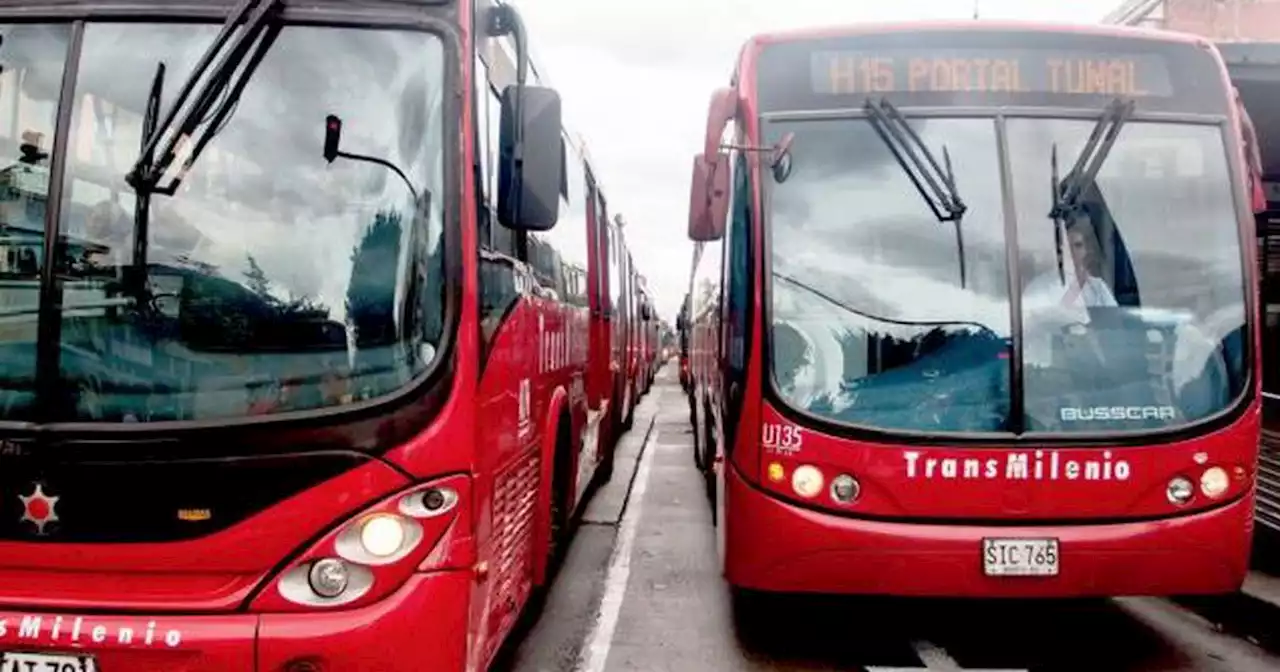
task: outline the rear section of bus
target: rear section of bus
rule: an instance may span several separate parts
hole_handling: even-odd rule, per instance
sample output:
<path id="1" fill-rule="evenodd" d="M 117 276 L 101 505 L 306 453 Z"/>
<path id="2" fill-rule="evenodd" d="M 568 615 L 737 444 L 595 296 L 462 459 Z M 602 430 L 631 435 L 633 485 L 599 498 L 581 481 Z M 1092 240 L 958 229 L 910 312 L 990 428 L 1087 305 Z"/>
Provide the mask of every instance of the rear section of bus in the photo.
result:
<path id="1" fill-rule="evenodd" d="M 1259 538 L 1280 543 L 1280 350 L 1280 257 L 1280 154 L 1280 42 L 1218 42 L 1217 46 L 1254 128 L 1253 143 L 1257 150 L 1256 160 L 1259 168 L 1262 211 L 1256 217 L 1261 305 L 1259 309 L 1260 316 L 1263 401 L 1263 428 L 1259 459 L 1257 513 Z"/>
<path id="2" fill-rule="evenodd" d="M 705 154 L 720 151 L 730 174 L 725 202 L 704 201 L 723 225 L 726 273 L 719 446 L 725 573 L 733 586 L 766 590 L 953 596 L 1064 596 L 1227 592 L 1243 581 L 1251 536 L 1260 414 L 1251 258 L 1253 230 L 1237 116 L 1221 58 L 1205 40 L 1127 30 L 1018 25 L 925 24 L 758 37 L 745 48 L 731 90 L 711 108 Z"/>

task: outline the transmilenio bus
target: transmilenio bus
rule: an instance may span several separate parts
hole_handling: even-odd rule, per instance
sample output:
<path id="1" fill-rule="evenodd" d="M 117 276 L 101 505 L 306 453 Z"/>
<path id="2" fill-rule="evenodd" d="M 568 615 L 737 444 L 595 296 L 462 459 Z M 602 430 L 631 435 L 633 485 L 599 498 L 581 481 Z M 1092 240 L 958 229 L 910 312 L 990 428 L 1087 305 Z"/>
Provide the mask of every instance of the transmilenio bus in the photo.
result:
<path id="1" fill-rule="evenodd" d="M 1227 592 L 1241 586 L 1249 557 L 1260 419 L 1252 216 L 1238 107 L 1222 61 L 1209 41 L 1169 33 L 985 22 L 882 25 L 756 36 L 743 47 L 730 86 L 712 96 L 703 151 L 694 161 L 689 237 L 704 244 L 690 280 L 697 435 L 709 445 L 724 574 L 735 589 L 948 596 L 1061 596 Z"/>
<path id="2" fill-rule="evenodd" d="M 612 470 L 613 445 L 635 402 L 626 366 L 638 302 L 629 252 L 581 142 L 562 126 L 560 99 L 528 57 L 529 41 L 517 12 L 490 0 L 119 0 L 44 2 L 0 1 L 0 260 L 0 669 L 4 672 L 444 670 L 485 670 L 559 554 L 589 481 Z"/>

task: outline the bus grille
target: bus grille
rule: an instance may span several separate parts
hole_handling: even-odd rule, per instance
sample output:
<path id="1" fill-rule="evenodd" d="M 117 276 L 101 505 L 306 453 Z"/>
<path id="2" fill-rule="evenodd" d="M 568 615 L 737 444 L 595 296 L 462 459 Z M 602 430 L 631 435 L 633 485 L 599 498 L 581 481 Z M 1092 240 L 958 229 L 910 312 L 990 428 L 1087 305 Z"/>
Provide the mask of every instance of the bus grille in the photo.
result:
<path id="1" fill-rule="evenodd" d="M 1256 521 L 1260 524 L 1280 534 L 1280 433 L 1263 431 L 1258 474 Z"/>
<path id="2" fill-rule="evenodd" d="M 518 607 L 528 595 L 531 588 L 533 554 L 538 551 L 533 547 L 540 479 L 541 459 L 536 447 L 515 460 L 495 476 L 495 489 L 493 501 L 493 520 L 490 562 L 490 639 L 494 642 L 514 624 Z"/>

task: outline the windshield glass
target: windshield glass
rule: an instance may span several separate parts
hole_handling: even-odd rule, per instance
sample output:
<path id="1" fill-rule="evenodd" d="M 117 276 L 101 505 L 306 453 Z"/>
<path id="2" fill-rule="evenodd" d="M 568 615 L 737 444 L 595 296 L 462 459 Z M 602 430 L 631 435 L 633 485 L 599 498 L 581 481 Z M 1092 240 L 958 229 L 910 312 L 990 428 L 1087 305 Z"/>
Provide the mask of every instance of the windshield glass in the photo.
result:
<path id="1" fill-rule="evenodd" d="M 1243 265 L 1223 137 L 1218 126 L 1131 121 L 1123 127 L 1092 188 L 1086 189 L 1077 212 L 1061 221 L 1056 238 L 1051 217 L 1051 155 L 1056 144 L 1060 171 L 1068 170 L 1095 124 L 1092 120 L 1010 119 L 1008 127 L 1023 282 L 1024 359 L 1027 430 L 1057 432 L 1150 429 L 1195 422 L 1224 409 L 1239 396 L 1245 383 L 1243 328 L 1245 324 Z M 1059 274 L 1058 238 L 1063 249 Z"/>
<path id="2" fill-rule="evenodd" d="M 0 206 L 0 417 L 28 418 L 34 409 L 38 301 L 48 190 L 48 166 L 57 115 L 57 91 L 62 78 L 70 34 L 69 25 L 0 25 Z"/>
<path id="3" fill-rule="evenodd" d="M 137 197 L 125 179 L 142 146 L 142 123 L 159 64 L 165 64 L 160 109 L 166 112 L 192 67 L 219 29 L 216 25 L 114 23 L 87 26 L 74 96 L 56 264 L 61 291 L 60 374 L 54 418 L 75 421 L 169 421 L 266 414 L 346 404 L 389 393 L 433 362 L 442 330 L 442 202 L 442 147 L 443 50 L 439 39 L 424 33 L 309 27 L 284 27 L 226 120 L 172 195 L 152 194 L 147 218 L 136 217 Z M 0 99 L 0 129 L 50 129 L 61 73 L 53 38 L 33 37 L 50 56 L 44 66 L 6 34 L 0 54 L 42 71 L 2 90 L 41 99 L 40 105 L 22 110 L 22 125 L 3 120 L 11 107 Z M 387 160 L 404 171 L 413 188 L 384 165 L 323 157 L 325 118 L 331 113 L 343 119 L 342 149 Z M 11 392 L 31 388 L 33 358 L 13 350 L 3 356 L 4 383 Z M 4 225 L 40 221 L 44 201 L 36 194 L 17 199 L 10 187 Z M 5 287 L 4 304 L 34 304 L 34 289 Z M 36 315 L 31 311 L 7 318 L 34 334 Z M 20 332 L 5 341 L 30 350 L 31 336 Z M 148 225 L 144 244 L 135 244 L 140 219 Z M 47 161 L 35 166 L 47 183 Z M 11 404 L 7 417 L 24 420 Z"/>
<path id="4" fill-rule="evenodd" d="M 959 195 L 968 207 L 957 237 L 950 222 L 940 222 L 866 119 L 771 123 L 767 142 L 794 131 L 792 173 L 780 183 L 769 180 L 773 374 L 782 397 L 798 408 L 842 422 L 884 429 L 935 432 L 1019 431 L 1085 432 L 1163 428 L 1196 421 L 1227 408 L 1245 384 L 1243 267 L 1224 144 L 1219 126 L 1129 121 L 1095 179 L 1055 236 L 1052 190 L 1055 152 L 1059 179 L 1066 177 L 1096 120 L 1011 119 L 1007 125 L 1022 282 L 1024 345 L 1024 418 L 1010 419 L 1010 313 L 995 125 L 992 119 L 913 118 L 909 121 L 933 155 L 950 157 Z M 959 255 L 965 259 L 962 287 Z"/>
<path id="5" fill-rule="evenodd" d="M 773 371 L 779 391 L 792 405 L 835 420 L 886 429 L 922 431 L 1003 431 L 1008 424 L 1010 314 L 999 173 L 994 123 L 988 119 L 911 119 L 909 122 L 932 153 L 949 156 L 959 193 L 968 208 L 960 225 L 964 246 L 958 244 L 954 222 L 940 222 L 870 123 L 864 119 L 771 123 L 769 143 L 794 131 L 793 170 L 784 182 L 771 184 L 772 346 Z M 962 287 L 960 255 L 964 256 Z"/>

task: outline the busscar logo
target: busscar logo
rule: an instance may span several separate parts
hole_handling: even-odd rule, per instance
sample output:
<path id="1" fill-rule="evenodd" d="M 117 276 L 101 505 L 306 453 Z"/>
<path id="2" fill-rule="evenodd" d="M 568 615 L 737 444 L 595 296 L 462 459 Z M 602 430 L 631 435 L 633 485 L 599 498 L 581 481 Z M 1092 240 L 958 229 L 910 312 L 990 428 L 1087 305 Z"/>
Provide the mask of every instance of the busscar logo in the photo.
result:
<path id="1" fill-rule="evenodd" d="M 1098 421 L 1113 420 L 1174 420 L 1176 416 L 1176 409 L 1171 406 L 1098 406 L 1094 407 L 1060 407 L 1060 419 L 1064 422 Z"/>
<path id="2" fill-rule="evenodd" d="M 56 506 L 60 496 L 50 496 L 43 492 L 43 484 L 35 484 L 32 494 L 27 496 L 18 496 L 23 505 L 24 509 L 21 521 L 33 523 L 36 527 L 36 534 L 42 536 L 46 534 L 45 529 L 46 525 L 59 521 L 56 511 Z"/>

